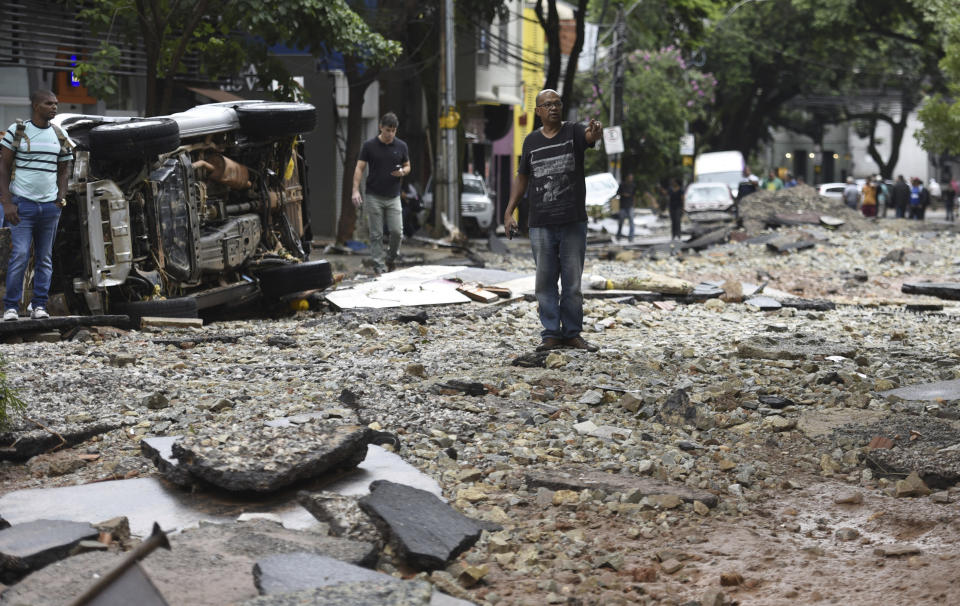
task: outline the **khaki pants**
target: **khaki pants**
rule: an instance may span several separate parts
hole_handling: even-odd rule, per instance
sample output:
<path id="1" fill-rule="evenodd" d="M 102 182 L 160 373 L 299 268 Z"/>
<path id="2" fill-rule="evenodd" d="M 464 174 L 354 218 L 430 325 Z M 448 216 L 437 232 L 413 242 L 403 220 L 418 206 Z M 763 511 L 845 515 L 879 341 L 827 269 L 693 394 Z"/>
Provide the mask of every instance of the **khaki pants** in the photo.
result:
<path id="1" fill-rule="evenodd" d="M 403 235 L 402 207 L 399 195 L 391 198 L 367 193 L 364 197 L 365 209 L 367 215 L 370 245 L 371 258 L 377 270 L 381 272 L 385 271 L 388 264 L 392 265 L 396 261 Z M 388 248 L 385 255 L 383 247 L 384 223 L 389 231 L 389 239 Z"/>

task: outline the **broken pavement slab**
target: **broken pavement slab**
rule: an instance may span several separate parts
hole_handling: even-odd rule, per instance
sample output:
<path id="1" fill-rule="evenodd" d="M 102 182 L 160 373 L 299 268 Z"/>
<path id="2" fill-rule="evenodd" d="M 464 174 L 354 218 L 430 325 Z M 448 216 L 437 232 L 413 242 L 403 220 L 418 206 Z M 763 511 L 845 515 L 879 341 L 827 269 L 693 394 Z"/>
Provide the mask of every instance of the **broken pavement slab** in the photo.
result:
<path id="1" fill-rule="evenodd" d="M 40 519 L 30 522 L 12 525 L 0 532 L 0 579 L 5 583 L 11 583 L 28 572 L 39 569 L 53 562 L 68 557 L 73 548 L 83 540 L 96 539 L 100 532 L 88 523 L 84 523 L 61 520 Z"/>
<path id="2" fill-rule="evenodd" d="M 840 356 L 846 358 L 853 358 L 859 349 L 853 344 L 830 342 L 820 338 L 809 336 L 800 336 L 781 339 L 777 339 L 767 335 L 760 335 L 748 341 L 742 342 L 737 346 L 737 353 L 739 357 L 760 359 L 781 360 L 819 359 L 829 356 Z"/>
<path id="3" fill-rule="evenodd" d="M 300 491 L 297 496 L 298 502 L 320 522 L 327 524 L 330 536 L 350 538 L 356 540 L 368 542 L 379 546 L 383 541 L 380 533 L 373 520 L 359 507 L 359 499 L 355 496 L 349 496 L 327 491 L 316 492 Z"/>
<path id="4" fill-rule="evenodd" d="M 273 522 L 257 520 L 248 522 L 229 524 L 208 524 L 169 536 L 171 551 L 156 550 L 139 563 L 169 604 L 188 604 L 192 606 L 219 606 L 238 603 L 259 595 L 251 572 L 256 561 L 270 555 L 286 553 L 310 553 L 324 556 L 360 566 L 369 566 L 375 562 L 376 552 L 371 544 L 325 536 L 316 533 L 288 530 Z M 72 557 L 33 573 L 3 593 L 0 604 L 67 604 L 87 588 L 95 574 L 103 574 L 117 565 L 124 555 L 105 552 L 92 552 Z"/>
<path id="5" fill-rule="evenodd" d="M 388 481 L 376 481 L 370 487 L 371 494 L 360 499 L 360 506 L 388 531 L 391 541 L 408 564 L 418 569 L 429 570 L 444 568 L 447 563 L 471 547 L 480 537 L 483 527 L 477 522 L 458 512 L 431 493 Z"/>
<path id="6" fill-rule="evenodd" d="M 27 489 L 10 492 L 0 497 L 0 511 L 13 523 L 25 523 L 43 517 L 65 519 L 82 522 L 92 519 L 125 516 L 129 521 L 130 532 L 135 536 L 149 536 L 154 520 L 169 531 L 190 527 L 202 522 L 229 523 L 245 512 L 267 513 L 278 517 L 287 529 L 308 529 L 317 525 L 317 519 L 296 502 L 296 490 L 321 490 L 346 495 L 365 496 L 371 483 L 379 479 L 388 479 L 440 495 L 442 490 L 435 480 L 404 461 L 401 457 L 378 446 L 369 446 L 365 460 L 354 470 L 340 476 L 332 482 L 327 478 L 317 478 L 315 487 L 312 482 L 300 483 L 294 488 L 258 497 L 254 508 L 249 498 L 221 491 L 205 490 L 187 492 L 171 487 L 158 477 L 138 478 L 42 489 Z"/>
<path id="7" fill-rule="evenodd" d="M 811 439 L 826 438 L 833 442 L 842 442 L 860 447 L 879 443 L 878 437 L 889 441 L 887 447 L 870 449 L 865 456 L 866 463 L 879 475 L 900 479 L 914 472 L 932 489 L 947 487 L 960 482 L 960 421 L 910 414 L 851 409 L 838 409 L 804 412 L 798 423 L 798 429 Z"/>
<path id="8" fill-rule="evenodd" d="M 252 572 L 256 586 L 263 595 L 291 599 L 303 599 L 302 604 L 342 606 L 373 604 L 380 606 L 411 606 L 421 604 L 425 606 L 468 606 L 473 603 L 443 594 L 435 589 L 430 583 L 416 580 L 404 580 L 379 572 L 320 555 L 305 553 L 292 553 L 268 556 L 257 561 Z M 261 601 L 253 600 L 245 604 L 290 604 L 290 601 Z"/>
<path id="9" fill-rule="evenodd" d="M 909 401 L 960 401 L 960 379 L 916 384 L 880 392 L 881 396 Z"/>
<path id="10" fill-rule="evenodd" d="M 673 484 L 646 477 L 607 473 L 598 471 L 588 467 L 566 466 L 556 469 L 537 469 L 526 472 L 525 477 L 528 488 L 532 490 L 541 487 L 551 490 L 602 490 L 608 493 L 634 493 L 642 496 L 667 495 L 675 495 L 685 502 L 690 503 L 699 501 L 712 508 L 720 502 L 716 495 L 708 491 L 696 489 L 680 484 Z"/>
<path id="11" fill-rule="evenodd" d="M 52 425 L 47 428 L 36 428 L 24 425 L 22 430 L 8 431 L 0 434 L 0 460 L 25 460 L 56 448 L 68 448 L 84 442 L 92 437 L 112 431 L 121 427 L 136 423 L 128 417 L 122 417 L 118 415 L 106 415 L 105 417 L 92 422 L 78 423 L 66 423 L 62 425 Z"/>
<path id="12" fill-rule="evenodd" d="M 292 593 L 265 595 L 244 602 L 239 606 L 298 606 L 302 605 L 321 606 L 473 606 L 473 603 L 450 597 L 433 590 L 429 583 L 421 581 L 410 581 L 399 583 L 386 581 L 375 583 L 367 582 L 347 583 L 321 588 L 304 590 Z"/>
<path id="13" fill-rule="evenodd" d="M 906 294 L 927 295 L 949 300 L 960 300 L 960 282 L 904 282 L 900 291 Z"/>
<path id="14" fill-rule="evenodd" d="M 272 492 L 299 481 L 332 472 L 354 468 L 363 460 L 374 433 L 368 426 L 345 425 L 336 419 L 312 419 L 292 427 L 265 427 L 256 435 L 231 435 L 230 428 L 209 427 L 196 434 L 183 437 L 172 445 L 172 454 L 189 473 L 225 490 L 236 491 Z"/>

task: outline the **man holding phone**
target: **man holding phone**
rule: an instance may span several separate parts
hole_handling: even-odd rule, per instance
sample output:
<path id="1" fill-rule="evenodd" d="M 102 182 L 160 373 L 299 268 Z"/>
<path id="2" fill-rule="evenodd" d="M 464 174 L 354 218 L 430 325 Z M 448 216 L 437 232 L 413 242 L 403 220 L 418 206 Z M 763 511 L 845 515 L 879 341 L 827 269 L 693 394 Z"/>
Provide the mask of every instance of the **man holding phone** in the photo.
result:
<path id="1" fill-rule="evenodd" d="M 352 201 L 358 209 L 366 201 L 371 255 L 371 261 L 376 272 L 393 271 L 398 255 L 403 233 L 402 208 L 400 195 L 401 179 L 411 173 L 408 148 L 405 142 L 396 137 L 399 122 L 395 113 L 389 111 L 380 118 L 378 135 L 363 143 L 356 166 L 353 180 Z M 363 172 L 369 168 L 365 186 L 365 195 L 361 196 L 359 187 Z M 383 238 L 384 222 L 389 232 L 388 248 L 385 254 L 383 248 Z"/>

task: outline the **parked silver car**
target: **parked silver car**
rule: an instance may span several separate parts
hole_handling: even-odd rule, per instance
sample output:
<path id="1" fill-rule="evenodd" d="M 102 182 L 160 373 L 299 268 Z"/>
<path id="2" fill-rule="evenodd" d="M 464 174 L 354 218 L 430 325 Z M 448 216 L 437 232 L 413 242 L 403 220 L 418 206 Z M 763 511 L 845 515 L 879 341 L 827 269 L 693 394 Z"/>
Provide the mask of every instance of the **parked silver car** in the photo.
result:
<path id="1" fill-rule="evenodd" d="M 306 262 L 311 238 L 309 223 L 302 135 L 315 129 L 316 109 L 310 104 L 248 101 L 203 105 L 173 115 L 149 118 L 126 118 L 65 114 L 54 120 L 77 145 L 67 199 L 54 248 L 54 296 L 61 295 L 68 310 L 74 313 L 126 313 L 134 319 L 147 315 L 196 316 L 198 309 L 230 305 L 267 295 L 274 298 L 331 284 L 330 266 L 324 261 Z"/>

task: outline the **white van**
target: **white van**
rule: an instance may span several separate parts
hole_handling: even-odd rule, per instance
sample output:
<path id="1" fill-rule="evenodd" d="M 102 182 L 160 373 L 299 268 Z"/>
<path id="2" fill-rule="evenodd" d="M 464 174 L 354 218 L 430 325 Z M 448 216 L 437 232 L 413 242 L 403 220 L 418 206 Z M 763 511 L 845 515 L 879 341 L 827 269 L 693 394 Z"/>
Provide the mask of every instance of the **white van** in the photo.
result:
<path id="1" fill-rule="evenodd" d="M 711 152 L 702 154 L 696 158 L 694 169 L 694 182 L 719 182 L 727 185 L 736 198 L 739 183 L 743 180 L 743 172 L 745 165 L 745 159 L 740 151 L 721 151 L 719 152 Z"/>

